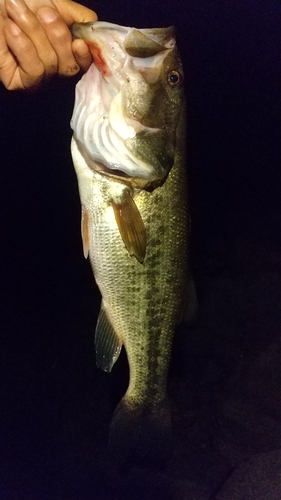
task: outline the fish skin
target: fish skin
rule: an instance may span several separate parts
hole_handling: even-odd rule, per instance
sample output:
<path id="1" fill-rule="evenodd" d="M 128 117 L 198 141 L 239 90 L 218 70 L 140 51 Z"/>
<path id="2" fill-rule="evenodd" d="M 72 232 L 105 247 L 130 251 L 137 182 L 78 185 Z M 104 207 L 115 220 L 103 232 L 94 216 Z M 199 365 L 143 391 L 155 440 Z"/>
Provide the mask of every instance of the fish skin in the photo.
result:
<path id="1" fill-rule="evenodd" d="M 121 169 L 103 171 L 85 148 L 83 142 L 83 134 L 76 133 L 80 125 L 74 112 L 72 126 L 74 131 L 71 149 L 78 182 L 83 213 L 88 215 L 83 217 L 83 240 L 87 242 L 87 249 L 97 284 L 102 294 L 102 306 L 95 338 L 97 363 L 106 371 L 110 371 L 124 344 L 126 350 L 130 372 L 129 386 L 126 393 L 117 407 L 110 428 L 110 437 L 120 456 L 128 458 L 133 452 L 143 457 L 149 455 L 149 447 L 157 448 L 155 441 L 162 441 L 161 453 L 167 444 L 167 433 L 170 428 L 170 418 L 166 395 L 166 385 L 174 331 L 184 315 L 188 302 L 188 290 L 191 280 L 188 263 L 189 257 L 189 221 L 185 156 L 185 105 L 183 88 L 176 89 L 177 96 L 170 99 L 170 110 L 166 107 L 171 93 L 170 84 L 166 81 L 167 67 L 151 85 L 153 91 L 158 83 L 157 91 L 164 94 L 153 98 L 142 118 L 145 125 L 168 131 L 167 149 L 173 148 L 172 165 L 166 166 L 167 159 L 163 153 L 163 172 L 157 167 L 149 171 L 140 167 L 137 175 L 132 177 L 119 175 Z M 145 251 L 142 259 L 127 248 L 113 207 L 122 206 L 124 198 L 132 199 L 138 215 L 134 214 L 128 224 L 134 227 L 135 219 L 139 214 L 145 229 Z M 168 67 L 183 73 L 175 45 L 168 49 L 164 48 L 169 58 Z M 165 33 L 161 30 L 135 30 L 146 36 L 148 31 L 152 34 L 155 52 L 161 52 L 158 41 L 165 42 Z M 131 118 L 132 114 L 130 108 L 134 94 L 132 86 L 125 111 L 127 117 Z M 86 37 L 82 25 L 74 25 L 73 35 Z M 78 87 L 75 107 L 80 112 L 82 108 L 80 91 Z M 143 100 L 151 98 L 150 86 L 145 84 L 145 92 L 140 96 Z M 140 135 L 137 139 L 134 154 L 142 156 Z M 134 57 L 138 49 L 137 43 L 127 42 Z M 104 79 L 110 67 L 104 58 Z M 148 161 L 150 153 L 140 158 L 144 163 Z M 148 434 L 156 436 L 152 445 L 151 438 L 146 439 Z M 124 83 L 117 92 L 124 94 Z M 166 36 L 171 45 L 172 35 Z"/>

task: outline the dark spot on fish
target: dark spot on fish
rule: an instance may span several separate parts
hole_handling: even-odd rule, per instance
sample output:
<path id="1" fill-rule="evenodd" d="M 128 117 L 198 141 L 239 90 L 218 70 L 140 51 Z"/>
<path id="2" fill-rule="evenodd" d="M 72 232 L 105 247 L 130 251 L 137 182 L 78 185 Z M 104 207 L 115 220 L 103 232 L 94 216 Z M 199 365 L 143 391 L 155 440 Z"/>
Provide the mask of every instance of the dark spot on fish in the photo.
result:
<path id="1" fill-rule="evenodd" d="M 158 249 L 154 254 L 155 257 L 160 257 L 161 255 L 160 249 Z M 155 246 L 159 246 L 161 245 L 161 241 L 160 240 L 156 240 L 155 242 Z"/>

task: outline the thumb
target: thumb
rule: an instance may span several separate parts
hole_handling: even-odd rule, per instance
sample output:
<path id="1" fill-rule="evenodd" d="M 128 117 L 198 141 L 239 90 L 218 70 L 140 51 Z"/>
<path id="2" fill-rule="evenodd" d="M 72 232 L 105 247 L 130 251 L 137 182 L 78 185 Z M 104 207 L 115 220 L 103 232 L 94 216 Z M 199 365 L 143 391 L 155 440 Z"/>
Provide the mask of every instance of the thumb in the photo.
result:
<path id="1" fill-rule="evenodd" d="M 98 18 L 95 12 L 88 8 L 76 2 L 69 0 L 53 0 L 53 4 L 54 4 L 61 17 L 65 20 L 66 24 L 70 25 L 75 22 L 92 22 L 97 21 Z"/>

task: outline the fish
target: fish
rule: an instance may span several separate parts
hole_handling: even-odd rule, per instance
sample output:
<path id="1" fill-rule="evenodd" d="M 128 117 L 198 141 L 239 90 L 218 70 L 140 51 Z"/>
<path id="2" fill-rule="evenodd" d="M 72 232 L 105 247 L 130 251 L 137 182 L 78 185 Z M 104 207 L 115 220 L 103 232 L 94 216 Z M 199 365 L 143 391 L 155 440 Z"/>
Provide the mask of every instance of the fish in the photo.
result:
<path id="1" fill-rule="evenodd" d="M 124 345 L 129 367 L 129 386 L 114 412 L 109 431 L 109 443 L 120 457 L 145 459 L 153 454 L 160 455 L 167 449 L 171 434 L 171 414 L 167 391 L 167 380 L 174 332 L 196 300 L 189 262 L 190 223 L 186 161 L 186 112 L 183 69 L 176 42 L 174 27 L 142 29 L 98 21 L 93 23 L 76 23 L 70 28 L 74 37 L 84 39 L 91 52 L 94 62 L 77 84 L 71 125 L 73 132 L 71 151 L 77 177 L 82 209 L 81 226 L 84 256 L 89 258 L 102 299 L 95 332 L 96 363 L 103 371 L 110 372 Z"/>

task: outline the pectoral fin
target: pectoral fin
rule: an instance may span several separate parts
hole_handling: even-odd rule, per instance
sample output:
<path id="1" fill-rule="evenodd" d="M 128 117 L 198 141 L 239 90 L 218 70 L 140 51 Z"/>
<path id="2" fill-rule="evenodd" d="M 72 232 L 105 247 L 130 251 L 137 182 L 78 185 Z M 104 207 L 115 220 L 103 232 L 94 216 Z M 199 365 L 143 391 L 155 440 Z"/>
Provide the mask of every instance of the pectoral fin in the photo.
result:
<path id="1" fill-rule="evenodd" d="M 121 203 L 117 203 L 112 200 L 112 204 L 114 211 L 115 217 L 119 230 L 120 234 L 127 249 L 130 255 L 134 255 L 140 263 L 143 263 L 146 251 L 146 230 L 140 213 L 133 199 L 128 192 L 125 192 L 122 199 Z"/>
<path id="2" fill-rule="evenodd" d="M 81 231 L 83 246 L 83 253 L 85 258 L 87 259 L 89 252 L 89 243 L 88 224 L 88 219 L 89 219 L 87 210 L 82 206 L 81 226 Z"/>
<path id="3" fill-rule="evenodd" d="M 108 319 L 102 303 L 101 308 L 97 322 L 95 334 L 95 339 L 96 361 L 97 367 L 105 371 L 110 372 L 114 364 L 118 358 L 122 347 L 122 341 L 118 337 L 114 329 Z"/>

